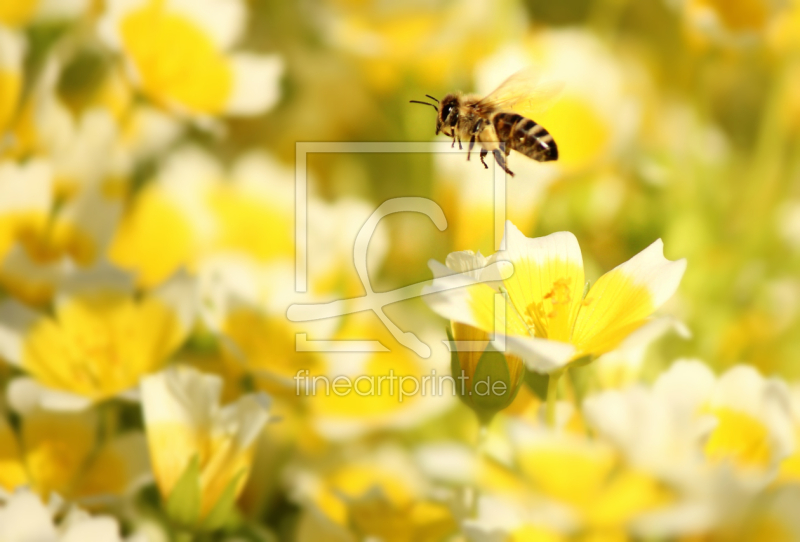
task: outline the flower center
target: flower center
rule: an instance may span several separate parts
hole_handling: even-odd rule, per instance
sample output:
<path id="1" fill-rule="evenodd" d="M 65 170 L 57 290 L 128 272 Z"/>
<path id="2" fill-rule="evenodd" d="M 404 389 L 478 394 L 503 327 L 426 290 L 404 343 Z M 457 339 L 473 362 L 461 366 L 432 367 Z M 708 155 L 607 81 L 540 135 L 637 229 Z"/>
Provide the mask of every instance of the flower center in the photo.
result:
<path id="1" fill-rule="evenodd" d="M 570 281 L 565 276 L 553 282 L 551 289 L 543 296 L 541 301 L 532 303 L 526 308 L 524 318 L 529 328 L 533 329 L 536 337 L 567 341 L 571 332 L 570 316 L 572 301 L 572 294 Z"/>

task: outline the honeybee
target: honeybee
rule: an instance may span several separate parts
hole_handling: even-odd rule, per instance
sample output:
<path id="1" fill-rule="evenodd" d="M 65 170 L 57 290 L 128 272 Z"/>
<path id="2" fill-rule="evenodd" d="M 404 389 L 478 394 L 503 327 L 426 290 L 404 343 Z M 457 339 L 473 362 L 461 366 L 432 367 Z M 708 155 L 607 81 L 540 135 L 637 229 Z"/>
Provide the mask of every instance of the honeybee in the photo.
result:
<path id="1" fill-rule="evenodd" d="M 542 84 L 538 72 L 532 68 L 526 68 L 513 74 L 496 89 L 484 98 L 474 94 L 449 93 L 440 101 L 432 96 L 425 95 L 436 103 L 413 100 L 409 102 L 433 106 L 437 110 L 436 134 L 442 133 L 453 138 L 453 147 L 457 141 L 460 149 L 462 140 L 468 142 L 467 161 L 476 143 L 480 146 L 480 160 L 486 169 L 485 157 L 490 151 L 503 170 L 510 175 L 515 174 L 507 168 L 506 158 L 512 149 L 539 162 L 558 160 L 558 148 L 551 134 L 543 127 L 532 120 L 512 111 L 514 107 L 534 107 L 541 109 L 558 95 L 563 85 L 555 82 Z"/>

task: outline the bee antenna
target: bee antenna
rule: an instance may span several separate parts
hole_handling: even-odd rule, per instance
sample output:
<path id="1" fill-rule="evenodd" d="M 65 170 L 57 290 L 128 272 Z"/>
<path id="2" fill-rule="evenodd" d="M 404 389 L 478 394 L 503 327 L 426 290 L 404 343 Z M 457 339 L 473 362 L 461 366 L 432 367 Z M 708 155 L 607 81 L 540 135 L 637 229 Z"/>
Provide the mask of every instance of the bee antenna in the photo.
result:
<path id="1" fill-rule="evenodd" d="M 438 112 L 438 107 L 432 103 L 414 100 L 412 100 L 408 102 L 411 103 L 416 103 L 426 105 L 428 105 L 432 107 Z"/>
<path id="2" fill-rule="evenodd" d="M 426 97 L 430 98 L 436 102 L 437 103 L 439 103 L 439 100 L 432 96 L 428 95 L 426 95 Z"/>

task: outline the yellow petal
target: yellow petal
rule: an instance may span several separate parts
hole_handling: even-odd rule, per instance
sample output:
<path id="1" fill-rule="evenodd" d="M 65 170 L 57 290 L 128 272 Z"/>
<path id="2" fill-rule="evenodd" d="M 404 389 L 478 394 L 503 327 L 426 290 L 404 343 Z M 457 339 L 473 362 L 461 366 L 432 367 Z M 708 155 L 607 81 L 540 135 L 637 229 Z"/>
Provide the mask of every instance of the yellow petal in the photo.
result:
<path id="1" fill-rule="evenodd" d="M 18 487 L 29 483 L 29 479 L 22 460 L 19 443 L 15 434 L 3 415 L 0 419 L 0 488 L 11 491 Z"/>
<path id="2" fill-rule="evenodd" d="M 518 314 L 522 315 L 535 337 L 564 342 L 569 342 L 572 326 L 579 309 L 584 286 L 584 276 L 581 252 L 576 239 L 571 233 L 561 232 L 538 238 L 527 238 L 511 223 L 507 221 L 504 239 L 505 250 L 494 255 L 494 260 L 510 262 L 513 266 L 513 276 L 504 280 L 504 285 Z"/>
<path id="3" fill-rule="evenodd" d="M 592 287 L 581 304 L 571 341 L 582 354 L 601 354 L 613 349 L 632 332 L 641 326 L 653 312 L 672 296 L 679 284 L 686 267 L 686 260 L 670 261 L 663 257 L 663 243 L 659 239 L 640 253 L 601 277 Z"/>
<path id="4" fill-rule="evenodd" d="M 152 1 L 126 15 L 121 22 L 119 30 L 123 46 L 140 78 L 143 90 L 154 100 L 163 104 L 174 105 L 194 113 L 221 113 L 230 98 L 233 83 L 233 70 L 228 60 L 217 48 L 213 38 L 195 21 L 184 14 L 166 10 L 163 2 Z"/>
<path id="5" fill-rule="evenodd" d="M 55 318 L 43 317 L 35 324 L 26 338 L 23 365 L 43 385 L 98 400 L 110 397 L 136 386 L 142 376 L 156 370 L 167 361 L 167 357 L 182 341 L 188 331 L 179 310 L 161 298 L 158 291 L 138 301 L 128 292 L 106 287 L 65 297 L 57 306 Z M 167 283 L 163 288 L 168 288 L 172 283 Z"/>
<path id="6" fill-rule="evenodd" d="M 57 413 L 38 410 L 29 413 L 23 418 L 22 433 L 25 462 L 31 478 L 40 495 L 49 495 L 52 491 L 66 496 L 71 493 L 72 485 L 84 468 L 96 445 L 96 419 L 91 411 L 80 413 Z"/>

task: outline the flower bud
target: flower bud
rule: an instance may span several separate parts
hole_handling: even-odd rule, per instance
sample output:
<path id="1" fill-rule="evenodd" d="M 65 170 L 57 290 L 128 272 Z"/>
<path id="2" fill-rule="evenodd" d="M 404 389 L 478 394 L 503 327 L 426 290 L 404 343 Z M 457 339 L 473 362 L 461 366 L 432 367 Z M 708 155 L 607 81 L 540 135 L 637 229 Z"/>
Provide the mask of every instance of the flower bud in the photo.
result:
<path id="1" fill-rule="evenodd" d="M 488 423 L 496 413 L 508 407 L 514 400 L 524 377 L 525 367 L 521 359 L 515 356 L 498 351 L 491 343 L 487 333 L 469 325 L 452 322 L 452 332 L 448 329 L 448 336 L 451 342 L 451 370 L 455 383 L 457 393 L 464 402 L 476 412 L 482 424 Z M 464 349 L 462 344 L 462 351 L 458 351 L 457 342 L 485 343 L 485 348 Z"/>

